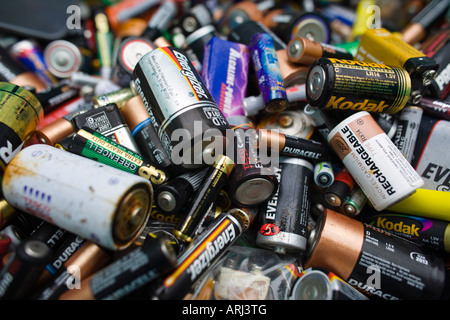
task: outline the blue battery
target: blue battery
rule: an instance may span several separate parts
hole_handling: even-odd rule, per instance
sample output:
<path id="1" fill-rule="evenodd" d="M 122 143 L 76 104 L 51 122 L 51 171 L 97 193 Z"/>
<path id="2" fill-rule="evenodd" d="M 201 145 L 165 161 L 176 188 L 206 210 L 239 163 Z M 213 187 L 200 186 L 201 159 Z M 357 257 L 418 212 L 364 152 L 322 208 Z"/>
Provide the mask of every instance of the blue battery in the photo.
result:
<path id="1" fill-rule="evenodd" d="M 259 89 L 265 105 L 265 110 L 272 113 L 284 111 L 288 104 L 286 90 L 281 73 L 279 64 L 276 53 L 273 39 L 270 34 L 263 32 L 258 32 L 252 36 L 249 47 L 258 83 Z"/>

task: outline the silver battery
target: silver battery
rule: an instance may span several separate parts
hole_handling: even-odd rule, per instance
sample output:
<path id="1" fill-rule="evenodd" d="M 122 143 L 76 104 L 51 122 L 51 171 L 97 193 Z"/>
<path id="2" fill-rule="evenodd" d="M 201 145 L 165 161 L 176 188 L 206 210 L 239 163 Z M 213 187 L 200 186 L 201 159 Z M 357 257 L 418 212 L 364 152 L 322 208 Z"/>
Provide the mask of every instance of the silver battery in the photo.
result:
<path id="1" fill-rule="evenodd" d="M 117 250 L 126 248 L 137 238 L 142 231 L 150 215 L 153 199 L 153 189 L 149 180 L 71 153 L 43 144 L 35 144 L 27 147 L 17 154 L 7 167 L 2 180 L 2 188 L 5 200 L 16 208 L 47 221 L 111 250 Z"/>
<path id="2" fill-rule="evenodd" d="M 418 134 L 423 113 L 423 109 L 415 106 L 407 106 L 400 111 L 397 128 L 395 135 L 392 139 L 396 146 L 405 157 L 410 164 L 412 160 Z"/>

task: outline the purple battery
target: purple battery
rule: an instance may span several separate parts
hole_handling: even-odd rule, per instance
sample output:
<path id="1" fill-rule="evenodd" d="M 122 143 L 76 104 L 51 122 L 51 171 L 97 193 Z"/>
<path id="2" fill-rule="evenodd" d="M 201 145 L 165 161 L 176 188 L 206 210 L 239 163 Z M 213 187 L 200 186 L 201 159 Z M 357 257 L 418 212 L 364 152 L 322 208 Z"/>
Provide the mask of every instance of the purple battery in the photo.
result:
<path id="1" fill-rule="evenodd" d="M 248 81 L 249 55 L 248 47 L 243 44 L 222 39 L 214 36 L 205 46 L 202 73 L 205 84 L 225 117 L 230 122 L 234 116 L 241 116 L 245 115 L 244 99 L 246 96 L 247 85 Z"/>
<path id="2" fill-rule="evenodd" d="M 265 110 L 273 113 L 282 111 L 287 107 L 288 103 L 286 91 L 281 73 L 279 64 L 276 53 L 273 39 L 270 34 L 263 32 L 259 32 L 252 36 L 249 47 L 254 66 L 259 88 L 265 104 Z"/>

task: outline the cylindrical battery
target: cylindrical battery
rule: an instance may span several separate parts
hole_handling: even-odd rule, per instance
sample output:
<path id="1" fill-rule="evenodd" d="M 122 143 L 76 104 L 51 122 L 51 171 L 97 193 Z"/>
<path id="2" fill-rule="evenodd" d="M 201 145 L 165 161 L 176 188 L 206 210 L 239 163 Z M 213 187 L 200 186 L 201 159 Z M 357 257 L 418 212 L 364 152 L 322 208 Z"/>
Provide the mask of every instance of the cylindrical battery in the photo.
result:
<path id="1" fill-rule="evenodd" d="M 166 238 L 154 238 L 148 237 L 143 245 L 131 251 L 92 275 L 82 280 L 80 286 L 81 290 L 68 290 L 59 297 L 59 300 L 116 300 L 124 298 L 129 294 L 168 272 L 176 265 L 176 255 L 174 250 Z"/>
<path id="2" fill-rule="evenodd" d="M 169 179 L 168 174 L 164 171 L 155 167 L 146 161 L 143 157 L 129 149 L 117 143 L 105 136 L 88 128 L 79 130 L 74 134 L 56 144 L 57 148 L 91 159 L 126 172 L 131 173 L 146 178 L 154 185 L 160 185 Z"/>
<path id="3" fill-rule="evenodd" d="M 203 168 L 201 169 L 187 172 L 171 179 L 160 186 L 155 191 L 155 200 L 158 208 L 167 213 L 178 213 L 195 193 L 198 189 L 204 178 L 208 168 Z"/>
<path id="4" fill-rule="evenodd" d="M 146 54 L 137 64 L 134 73 L 134 82 L 136 86 L 136 90 L 140 95 L 149 114 L 153 125 L 163 145 L 176 164 L 183 168 L 190 169 L 206 165 L 206 158 L 210 158 L 213 151 L 219 152 L 214 149 L 226 146 L 227 142 L 225 134 L 226 129 L 230 129 L 229 124 L 204 84 L 202 79 L 183 51 L 173 47 L 161 47 Z M 203 138 L 203 133 L 208 134 L 210 140 L 214 138 L 214 144 Z M 183 142 L 178 145 L 176 139 L 183 138 Z M 172 155 L 172 150 L 176 156 Z"/>
<path id="5" fill-rule="evenodd" d="M 268 201 L 267 205 L 261 207 L 260 216 L 260 228 L 256 238 L 256 243 L 258 246 L 271 249 L 278 253 L 284 254 L 288 252 L 293 252 L 302 253 L 306 250 L 308 233 L 308 222 L 310 214 L 310 200 L 311 188 L 313 181 L 313 165 L 306 160 L 294 158 L 282 157 L 280 160 L 280 172 L 276 173 L 280 179 L 278 191 L 271 200 Z"/>
<path id="6" fill-rule="evenodd" d="M 35 96 L 30 92 L 16 85 L 8 83 L 0 83 L 0 102 L 2 106 L 0 113 L 0 146 L 2 151 L 0 154 L 0 170 L 4 170 L 5 167 L 15 155 L 21 150 L 23 146 L 34 134 L 38 123 L 43 119 L 43 110 L 42 106 Z"/>
<path id="7" fill-rule="evenodd" d="M 85 110 L 73 117 L 71 121 L 76 131 L 86 127 L 92 130 L 100 133 L 115 142 L 137 153 L 140 153 L 138 147 L 132 136 L 131 132 L 116 104 L 112 104 L 89 110 Z"/>
<path id="8" fill-rule="evenodd" d="M 325 112 L 319 108 L 313 107 L 307 103 L 303 110 L 304 114 L 309 117 L 314 127 L 320 134 L 326 142 L 329 132 L 336 126 L 337 122 L 336 119 Z"/>
<path id="9" fill-rule="evenodd" d="M 139 96 L 135 96 L 125 103 L 125 105 L 119 109 L 125 121 L 131 130 L 131 134 L 135 141 L 139 150 L 143 157 L 149 159 L 156 166 L 160 168 L 170 170 L 172 167 L 172 162 L 169 155 L 163 146 L 152 124 L 151 119 L 140 97 Z"/>
<path id="10" fill-rule="evenodd" d="M 258 83 L 258 86 L 265 104 L 265 110 L 269 112 L 278 112 L 282 111 L 287 107 L 288 103 L 286 91 L 276 53 L 273 39 L 269 33 L 259 32 L 252 36 L 249 46 L 249 53 L 252 59 Z"/>
<path id="11" fill-rule="evenodd" d="M 269 161 L 262 161 L 260 156 L 261 152 L 261 148 L 257 147 L 256 135 L 253 129 L 244 130 L 239 128 L 233 129 L 235 136 L 235 146 L 234 151 L 236 160 L 235 161 L 236 165 L 229 179 L 226 189 L 231 200 L 234 204 L 240 207 L 257 206 L 262 204 L 269 200 L 275 193 L 278 187 L 278 181 L 271 167 L 273 164 Z"/>
<path id="12" fill-rule="evenodd" d="M 112 104 L 116 104 L 119 110 L 132 98 L 136 95 L 135 94 L 130 86 L 129 87 L 121 88 L 117 90 L 113 91 L 109 91 L 103 94 L 97 95 L 92 98 L 92 102 L 94 106 L 94 108 L 98 108 L 106 106 Z"/>
<path id="13" fill-rule="evenodd" d="M 122 87 L 128 87 L 133 79 L 133 72 L 136 65 L 141 57 L 152 50 L 156 49 L 156 45 L 151 41 L 145 38 L 141 37 L 128 37 L 123 40 L 118 49 L 116 65 L 112 73 L 111 79 Z"/>
<path id="14" fill-rule="evenodd" d="M 39 100 L 44 110 L 44 114 L 47 115 L 53 111 L 57 109 L 64 104 L 79 98 L 80 96 L 80 92 L 79 88 L 73 87 L 68 79 L 64 79 L 55 84 L 50 86 L 45 89 L 35 93 L 36 98 Z"/>
<path id="15" fill-rule="evenodd" d="M 213 164 L 210 165 L 196 193 L 189 203 L 190 207 L 186 213 L 184 219 L 173 231 L 176 237 L 182 241 L 188 243 L 192 242 L 195 237 L 198 230 L 201 226 L 202 222 L 208 213 L 209 209 L 225 184 L 228 180 L 231 173 L 235 166 L 235 164 L 232 159 L 224 155 L 218 155 Z"/>
<path id="16" fill-rule="evenodd" d="M 313 125 L 309 118 L 303 111 L 296 109 L 288 109 L 281 112 L 267 115 L 262 117 L 258 124 L 258 129 L 269 129 L 277 131 L 282 134 L 299 137 L 307 139 L 310 138 L 313 133 L 314 129 Z"/>
<path id="17" fill-rule="evenodd" d="M 69 78 L 74 72 L 85 71 L 87 65 L 88 59 L 86 52 L 88 50 L 80 48 L 70 41 L 59 39 L 61 40 L 55 40 L 47 44 L 43 52 L 43 56 L 48 68 L 49 72 L 58 78 Z"/>
<path id="18" fill-rule="evenodd" d="M 347 168 L 343 167 L 336 175 L 332 184 L 326 189 L 324 193 L 324 197 L 327 203 L 333 206 L 339 206 L 342 204 L 353 189 L 355 184 L 355 182 L 351 174 Z"/>
<path id="19" fill-rule="evenodd" d="M 411 163 L 413 156 L 416 143 L 417 136 L 420 128 L 420 124 L 423 112 L 421 108 L 414 106 L 408 106 L 403 108 L 399 115 L 397 130 L 395 135 L 393 139 L 394 144 L 400 151 L 404 156 L 409 163 Z"/>
<path id="20" fill-rule="evenodd" d="M 400 201 L 414 193 L 425 182 L 413 168 L 368 112 L 361 111 L 347 118 L 336 126 L 329 134 L 328 141 L 356 182 L 361 188 L 376 210 L 380 211 Z"/>
<path id="21" fill-rule="evenodd" d="M 310 65 L 319 58 L 323 57 L 343 59 L 353 60 L 353 55 L 346 50 L 335 46 L 310 40 L 308 38 L 297 36 L 295 36 L 288 42 L 287 47 L 288 58 L 290 62 L 296 63 Z"/>
<path id="22" fill-rule="evenodd" d="M 362 218 L 361 216 L 361 221 L 373 226 L 387 231 L 391 233 L 428 247 L 435 249 L 441 252 L 450 253 L 450 222 L 448 221 L 422 217 L 386 211 L 381 213 L 368 211 Z"/>
<path id="23" fill-rule="evenodd" d="M 142 230 L 149 217 L 153 198 L 153 189 L 148 179 L 131 174 L 47 145 L 37 144 L 23 149 L 8 165 L 2 180 L 2 185 L 5 199 L 13 206 L 78 235 L 113 250 L 122 249 L 130 245 Z"/>
<path id="24" fill-rule="evenodd" d="M 27 294 L 31 291 L 39 276 L 46 264 L 50 260 L 51 251 L 45 243 L 39 240 L 30 240 L 24 239 L 16 248 L 10 256 L 0 272 L 0 299 L 5 300 L 17 300 L 27 298 Z"/>
<path id="25" fill-rule="evenodd" d="M 367 197 L 364 193 L 362 189 L 357 185 L 356 185 L 347 197 L 342 205 L 342 209 L 343 213 L 344 214 L 351 217 L 354 217 L 360 214 L 367 202 Z"/>
<path id="26" fill-rule="evenodd" d="M 443 101 L 431 99 L 427 97 L 424 97 L 420 102 L 419 107 L 423 109 L 424 113 L 431 115 L 439 119 L 450 121 L 450 104 Z"/>
<path id="27" fill-rule="evenodd" d="M 318 219 L 315 227 L 310 234 L 308 250 L 303 268 L 316 267 L 325 268 L 343 279 L 348 283 L 372 298 L 379 298 L 388 300 L 409 299 L 439 299 L 443 291 L 445 280 L 445 268 L 444 259 L 433 251 L 418 244 L 406 240 L 336 212 L 327 209 L 323 216 Z"/>
<path id="28" fill-rule="evenodd" d="M 314 165 L 314 180 L 315 184 L 321 188 L 327 188 L 332 185 L 335 179 L 334 172 L 331 163 L 326 161 L 322 161 L 317 163 Z"/>
<path id="29" fill-rule="evenodd" d="M 367 297 L 336 275 L 321 268 L 309 268 L 303 270 L 299 277 L 295 282 L 290 297 L 293 300 L 368 300 Z"/>
<path id="30" fill-rule="evenodd" d="M 369 62 L 342 59 L 328 58 L 320 58 L 311 65 L 306 84 L 306 91 L 308 103 L 312 106 L 330 110 L 366 111 L 376 113 L 395 113 L 401 110 L 407 103 L 411 93 L 411 81 L 409 75 L 405 69 Z"/>

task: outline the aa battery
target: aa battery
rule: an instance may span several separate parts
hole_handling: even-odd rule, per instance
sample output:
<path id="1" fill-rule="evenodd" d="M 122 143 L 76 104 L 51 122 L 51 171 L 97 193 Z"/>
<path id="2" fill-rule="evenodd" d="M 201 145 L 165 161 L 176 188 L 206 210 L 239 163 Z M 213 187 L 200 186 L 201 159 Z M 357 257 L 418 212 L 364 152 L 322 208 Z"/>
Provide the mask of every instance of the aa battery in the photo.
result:
<path id="1" fill-rule="evenodd" d="M 212 149 L 223 147 L 227 144 L 225 130 L 230 128 L 229 124 L 204 84 L 202 79 L 183 51 L 172 47 L 161 47 L 146 54 L 137 64 L 134 73 L 134 83 L 150 116 L 153 125 L 163 145 L 173 161 L 177 160 L 177 164 L 182 168 L 192 169 L 206 164 L 205 158 L 211 158 Z M 204 132 L 208 133 L 210 139 L 214 138 L 214 143 L 202 139 Z M 176 148 L 177 143 L 176 138 L 183 134 L 183 142 Z M 183 151 L 183 157 L 179 156 L 180 151 Z M 175 159 L 172 154 L 174 147 Z M 181 146 L 182 150 L 178 150 Z"/>
<path id="2" fill-rule="evenodd" d="M 138 235 L 149 218 L 153 197 L 153 189 L 148 179 L 143 178 L 50 146 L 41 144 L 28 146 L 18 153 L 6 168 L 2 182 L 4 197 L 11 205 L 71 232 L 112 250 L 122 249 L 130 245 Z"/>
<path id="3" fill-rule="evenodd" d="M 3 151 L 0 156 L 0 165 L 2 172 L 11 160 L 23 147 L 25 143 L 29 141 L 35 132 L 37 125 L 43 118 L 43 110 L 42 106 L 35 96 L 30 92 L 21 87 L 8 83 L 0 83 L 0 102 L 2 106 L 0 114 L 0 127 L 1 133 L 0 145 Z"/>
<path id="4" fill-rule="evenodd" d="M 318 141 L 303 138 L 298 136 L 294 136 L 281 133 L 274 130 L 258 129 L 258 146 L 278 146 L 278 151 L 281 156 L 298 157 L 313 162 L 323 161 L 328 159 L 328 146 Z"/>
<path id="5" fill-rule="evenodd" d="M 418 106 L 427 114 L 435 117 L 439 119 L 450 121 L 450 104 L 443 101 L 431 99 L 427 97 L 424 97 Z"/>
<path id="6" fill-rule="evenodd" d="M 328 136 L 328 142 L 347 168 L 355 181 L 361 188 L 376 210 L 380 211 L 400 201 L 414 193 L 425 182 L 413 168 L 368 112 L 362 111 L 348 117 L 334 128 Z"/>
<path id="7" fill-rule="evenodd" d="M 327 161 L 318 161 L 314 166 L 314 173 L 313 171 L 314 182 L 318 187 L 323 188 L 327 188 L 331 186 L 334 182 L 335 178 L 333 169 L 331 163 Z"/>
<path id="8" fill-rule="evenodd" d="M 413 106 L 406 107 L 400 112 L 396 134 L 392 140 L 394 144 L 404 156 L 409 163 L 411 163 L 413 156 L 417 137 L 420 127 L 423 111 L 421 108 Z"/>
<path id="9" fill-rule="evenodd" d="M 268 129 L 276 131 L 286 135 L 299 137 L 307 139 L 311 137 L 314 131 L 314 127 L 308 116 L 301 110 L 288 109 L 281 112 L 264 116 L 260 120 L 258 125 L 258 129 Z"/>
<path id="10" fill-rule="evenodd" d="M 133 79 L 133 72 L 136 65 L 140 58 L 149 52 L 155 49 L 156 45 L 151 41 L 145 38 L 141 37 L 133 37 L 128 37 L 123 40 L 120 45 L 117 52 L 117 57 L 115 67 L 112 73 L 111 79 L 122 87 L 129 87 L 130 83 Z"/>
<path id="11" fill-rule="evenodd" d="M 392 67 L 403 68 L 408 74 L 411 80 L 411 103 L 416 104 L 420 101 L 426 89 L 436 77 L 439 65 L 434 60 L 405 42 L 399 37 L 395 35 L 383 28 L 377 29 L 367 29 L 362 36 L 360 42 L 358 50 L 355 56 L 356 60 L 388 65 Z"/>
<path id="12" fill-rule="evenodd" d="M 427 247 L 443 252 L 448 253 L 450 252 L 450 225 L 448 221 L 441 220 L 386 211 L 384 212 L 371 214 L 370 212 L 363 217 L 362 216 L 361 221 L 377 228 L 385 230 L 391 233 Z"/>
<path id="13" fill-rule="evenodd" d="M 303 110 L 304 114 L 309 117 L 314 127 L 320 134 L 324 139 L 326 141 L 329 133 L 337 124 L 336 120 L 327 113 L 319 108 L 315 108 L 308 104 L 306 104 Z"/>
<path id="14" fill-rule="evenodd" d="M 273 39 L 269 33 L 259 32 L 252 36 L 249 46 L 250 55 L 253 62 L 259 89 L 265 104 L 265 111 L 273 113 L 283 111 L 288 105 L 286 90 L 281 73 L 276 53 Z"/>
<path id="15" fill-rule="evenodd" d="M 131 251 L 100 270 L 81 281 L 80 290 L 68 290 L 59 296 L 59 300 L 118 300 L 123 298 L 160 276 L 170 271 L 176 265 L 176 254 L 168 240 L 162 237 L 160 238 L 147 238 L 143 245 Z"/>
<path id="16" fill-rule="evenodd" d="M 6 226 L 10 225 L 13 220 L 18 216 L 19 212 L 6 201 L 5 199 L 1 198 L 0 201 L 0 230 L 4 229 Z"/>
<path id="17" fill-rule="evenodd" d="M 108 89 L 108 92 L 103 94 L 97 95 L 92 98 L 92 102 L 94 106 L 94 108 L 98 108 L 106 106 L 112 104 L 116 104 L 120 111 L 124 105 L 132 98 L 136 95 L 130 87 L 126 87 L 110 92 Z"/>
<path id="18" fill-rule="evenodd" d="M 288 58 L 290 62 L 302 64 L 310 65 L 317 59 L 322 57 L 342 59 L 353 60 L 353 55 L 344 49 L 328 44 L 310 40 L 304 37 L 295 36 L 288 42 L 287 47 Z"/>
<path id="19" fill-rule="evenodd" d="M 356 185 L 347 197 L 342 205 L 343 214 L 344 214 L 351 217 L 355 217 L 360 214 L 367 202 L 367 197 L 362 190 L 358 185 Z"/>
<path id="20" fill-rule="evenodd" d="M 88 158 L 129 173 L 140 176 L 147 179 L 155 186 L 160 185 L 167 181 L 170 177 L 164 171 L 155 167 L 146 161 L 142 156 L 123 146 L 115 142 L 104 135 L 85 127 L 84 129 L 80 129 L 74 134 L 56 144 L 57 148 Z"/>
<path id="21" fill-rule="evenodd" d="M 135 96 L 125 103 L 125 104 L 120 110 L 121 114 L 131 130 L 131 134 L 135 141 L 139 150 L 143 157 L 149 159 L 156 167 L 169 170 L 172 166 L 171 158 L 163 146 L 152 124 L 151 119 L 140 97 L 139 96 Z"/>
<path id="22" fill-rule="evenodd" d="M 306 84 L 306 91 L 308 103 L 312 106 L 321 108 L 325 110 L 334 110 L 365 111 L 375 113 L 395 113 L 401 110 L 407 103 L 411 93 L 411 81 L 409 75 L 405 69 L 392 67 L 387 65 L 361 61 L 330 58 L 320 58 L 311 65 Z"/>
<path id="23" fill-rule="evenodd" d="M 26 69 L 21 63 L 13 59 L 12 55 L 4 48 L 0 46 L 0 82 L 9 82 L 18 86 L 25 87 L 32 87 L 38 92 L 45 89 L 48 86 L 41 80 L 40 80 L 34 72 Z"/>
<path id="24" fill-rule="evenodd" d="M 107 79 L 111 79 L 113 60 L 112 62 L 113 52 L 113 33 L 111 32 L 107 15 L 102 11 L 104 10 L 99 9 L 93 14 L 94 18 L 96 46 L 97 46 L 98 56 L 100 63 L 100 74 L 102 78 Z"/>
<path id="25" fill-rule="evenodd" d="M 44 110 L 44 114 L 47 115 L 52 111 L 56 109 L 65 103 L 77 99 L 79 96 L 80 90 L 71 86 L 70 80 L 62 80 L 57 83 L 47 87 L 47 88 L 36 93 L 35 94 L 36 97 L 40 102 Z"/>
<path id="26" fill-rule="evenodd" d="M 324 193 L 324 197 L 327 203 L 333 206 L 339 206 L 344 203 L 345 200 L 350 193 L 353 189 L 355 185 L 355 181 L 347 168 L 343 167 L 336 175 L 332 184 L 326 189 Z"/>
<path id="27" fill-rule="evenodd" d="M 313 182 L 313 165 L 309 162 L 302 159 L 284 157 L 280 159 L 280 171 L 275 173 L 280 180 L 277 192 L 272 199 L 268 201 L 266 206 L 261 206 L 260 217 L 260 227 L 256 239 L 256 244 L 261 247 L 267 248 L 284 255 L 288 252 L 302 253 L 306 250 L 308 233 L 308 221 L 310 214 L 310 202 L 311 186 Z"/>
<path id="28" fill-rule="evenodd" d="M 184 218 L 180 225 L 175 228 L 173 232 L 177 238 L 184 242 L 191 243 L 195 237 L 198 230 L 201 226 L 202 222 L 208 213 L 210 207 L 219 194 L 221 190 L 229 178 L 230 174 L 234 168 L 235 164 L 232 159 L 224 155 L 218 155 L 215 160 L 208 169 L 196 193 L 189 203 L 190 207 L 186 213 Z"/>
<path id="29" fill-rule="evenodd" d="M 182 208 L 186 205 L 189 200 L 199 188 L 206 174 L 207 168 L 203 168 L 201 169 L 187 172 L 171 179 L 160 186 L 155 191 L 155 198 L 158 208 L 167 213 L 179 213 Z"/>
<path id="30" fill-rule="evenodd" d="M 9 257 L 7 262 L 0 271 L 0 299 L 5 300 L 18 300 L 26 298 L 28 293 L 30 292 L 49 259 L 50 259 L 51 251 L 45 243 L 39 240 L 29 240 L 25 239 L 20 243 Z"/>
<path id="31" fill-rule="evenodd" d="M 138 147 L 132 136 L 128 125 L 123 118 L 116 104 L 112 104 L 106 106 L 83 111 L 73 117 L 71 121 L 76 131 L 82 128 L 87 128 L 100 133 L 115 142 L 131 150 L 136 153 L 140 153 Z"/>
<path id="32" fill-rule="evenodd" d="M 46 45 L 43 55 L 44 59 L 51 74 L 58 78 L 68 78 L 75 72 L 82 71 L 86 68 L 88 60 L 87 54 L 87 50 L 83 50 L 73 43 L 66 40 L 54 40 Z"/>
<path id="33" fill-rule="evenodd" d="M 443 291 L 445 280 L 445 269 L 444 258 L 427 248 L 341 214 L 327 209 L 323 216 L 317 220 L 317 224 L 310 234 L 308 251 L 303 268 L 318 267 L 331 271 L 370 298 L 390 300 L 409 299 L 439 299 Z"/>
<path id="34" fill-rule="evenodd" d="M 232 213 L 221 213 L 223 214 L 216 218 L 206 230 L 204 230 L 177 260 L 177 264 L 175 270 L 169 275 L 163 279 L 162 283 L 152 290 L 151 294 L 154 299 L 167 300 L 177 300 L 181 299 L 185 296 L 200 277 L 217 261 L 222 257 L 231 245 L 233 245 L 245 230 L 242 225 L 242 220 L 243 216 Z"/>
<path id="35" fill-rule="evenodd" d="M 178 14 L 179 13 L 178 4 L 174 2 L 170 1 L 165 1 L 159 4 L 157 11 L 151 16 L 148 22 L 146 29 L 142 32 L 141 37 L 144 37 L 154 41 L 161 36 L 163 32 L 167 30 L 169 25 L 170 25 Z"/>
<path id="36" fill-rule="evenodd" d="M 36 41 L 32 40 L 25 39 L 15 43 L 10 49 L 11 55 L 19 61 L 27 68 L 32 71 L 36 73 L 40 79 L 47 87 L 53 85 L 57 83 L 57 79 L 50 72 L 44 58 L 42 49 L 41 48 Z"/>
<path id="37" fill-rule="evenodd" d="M 64 263 L 64 267 L 56 274 L 42 285 L 38 289 L 33 295 L 31 299 L 34 300 L 55 300 L 67 290 L 76 290 L 81 288 L 82 277 L 85 278 L 97 272 L 108 265 L 111 261 L 111 254 L 99 246 L 89 240 Z"/>
<path id="38" fill-rule="evenodd" d="M 368 298 L 360 292 L 339 277 L 333 273 L 320 268 L 309 268 L 303 270 L 299 277 L 295 282 L 291 294 L 290 299 L 295 300 L 368 300 Z"/>
<path id="39" fill-rule="evenodd" d="M 235 146 L 234 151 L 236 165 L 231 175 L 226 189 L 231 200 L 235 205 L 244 207 L 261 205 L 271 198 L 278 188 L 278 181 L 271 168 L 274 165 L 269 157 L 261 156 L 263 153 L 261 148 L 257 146 L 255 131 L 251 129 L 247 130 L 237 128 L 233 130 L 235 135 Z"/>

